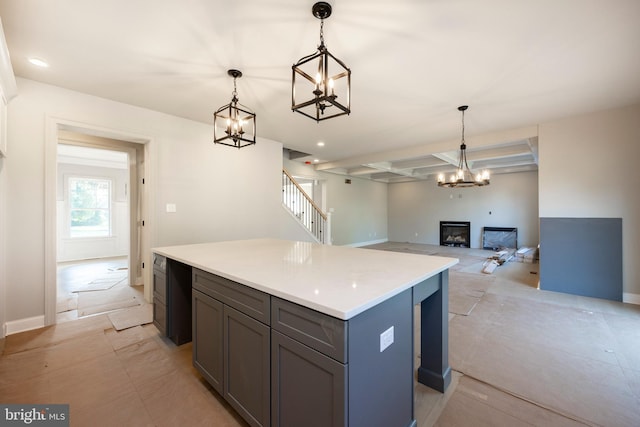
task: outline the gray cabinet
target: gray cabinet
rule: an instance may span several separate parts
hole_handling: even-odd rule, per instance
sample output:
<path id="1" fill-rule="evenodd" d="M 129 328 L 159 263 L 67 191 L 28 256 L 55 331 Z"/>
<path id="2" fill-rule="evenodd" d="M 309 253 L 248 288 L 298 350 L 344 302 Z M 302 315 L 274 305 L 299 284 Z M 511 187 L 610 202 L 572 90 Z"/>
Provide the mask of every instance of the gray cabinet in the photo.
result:
<path id="1" fill-rule="evenodd" d="M 408 289 L 345 321 L 206 272 L 193 268 L 193 365 L 251 426 L 384 427 L 415 427 L 416 422 L 413 416 L 413 338 L 413 290 Z"/>
<path id="2" fill-rule="evenodd" d="M 238 413 L 253 426 L 270 426 L 270 367 L 269 363 L 270 341 L 270 327 L 230 307 L 225 304 L 224 309 L 224 369 L 223 396 Z"/>
<path id="3" fill-rule="evenodd" d="M 413 313 L 412 290 L 409 289 L 346 321 L 341 320 L 272 296 L 272 426 L 365 427 L 415 427 L 413 416 Z"/>
<path id="4" fill-rule="evenodd" d="M 167 336 L 178 345 L 191 341 L 191 267 L 187 265 L 154 253 L 153 258 L 153 323 L 159 330 L 161 334 Z"/>
<path id="5" fill-rule="evenodd" d="M 271 355 L 272 395 L 272 426 L 295 426 L 342 427 L 348 425 L 347 414 L 347 375 L 348 371 L 346 346 L 347 334 L 347 322 L 332 317 L 281 299 L 272 297 L 272 350 Z"/>
<path id="6" fill-rule="evenodd" d="M 166 258 L 162 256 L 154 254 L 153 257 L 153 322 L 162 335 L 167 335 L 167 321 L 166 317 L 167 311 L 166 306 L 167 302 L 166 297 L 166 290 L 167 286 L 166 275 Z"/>
<path id="7" fill-rule="evenodd" d="M 346 413 L 347 366 L 275 330 L 272 330 L 272 426 L 342 427 L 347 425 Z"/>
<path id="8" fill-rule="evenodd" d="M 223 304 L 220 302 L 199 291 L 194 289 L 192 306 L 193 326 L 192 358 L 194 366 L 213 387 L 216 391 L 222 395 L 223 373 Z"/>
<path id="9" fill-rule="evenodd" d="M 196 368 L 239 414 L 252 426 L 270 426 L 270 296 L 264 293 L 218 276 L 194 268 L 193 273 L 193 363 Z"/>

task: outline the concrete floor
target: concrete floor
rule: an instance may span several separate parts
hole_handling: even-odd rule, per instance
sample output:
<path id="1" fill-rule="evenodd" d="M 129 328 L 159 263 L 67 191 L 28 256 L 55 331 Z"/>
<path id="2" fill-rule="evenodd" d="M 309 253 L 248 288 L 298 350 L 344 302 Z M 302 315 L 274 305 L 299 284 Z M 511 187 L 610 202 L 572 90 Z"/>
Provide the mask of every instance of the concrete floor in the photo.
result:
<path id="1" fill-rule="evenodd" d="M 543 291 L 536 289 L 538 265 L 512 262 L 501 266 L 490 276 L 479 271 L 490 251 L 398 243 L 386 243 L 373 248 L 457 257 L 461 262 L 450 271 L 449 360 L 454 371 L 452 384 L 444 395 L 416 383 L 415 414 L 419 426 L 639 426 L 640 420 L 640 306 Z M 177 346 L 160 336 L 153 325 L 140 326 L 116 332 L 105 315 L 97 315 L 33 331 L 12 335 L 0 341 L 0 403 L 69 403 L 71 413 L 71 425 L 246 426 L 191 366 L 191 344 Z"/>

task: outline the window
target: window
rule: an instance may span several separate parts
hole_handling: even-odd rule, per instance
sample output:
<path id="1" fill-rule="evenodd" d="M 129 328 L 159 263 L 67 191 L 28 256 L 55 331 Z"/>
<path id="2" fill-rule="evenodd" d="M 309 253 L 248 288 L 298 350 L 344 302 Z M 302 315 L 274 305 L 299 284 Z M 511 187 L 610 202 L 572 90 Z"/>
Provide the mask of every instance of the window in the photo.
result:
<path id="1" fill-rule="evenodd" d="M 69 218 L 70 230 L 70 237 L 74 238 L 91 237 L 109 237 L 111 234 L 111 181 L 106 179 L 99 179 L 80 177 L 69 177 L 69 198 L 70 214 Z"/>

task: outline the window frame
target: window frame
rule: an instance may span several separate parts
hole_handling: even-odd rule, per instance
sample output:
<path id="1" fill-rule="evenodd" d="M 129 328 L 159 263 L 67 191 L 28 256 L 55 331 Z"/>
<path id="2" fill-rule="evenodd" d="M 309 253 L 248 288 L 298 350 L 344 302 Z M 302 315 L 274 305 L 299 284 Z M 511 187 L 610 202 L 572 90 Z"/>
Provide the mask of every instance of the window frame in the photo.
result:
<path id="1" fill-rule="evenodd" d="M 114 188 L 114 181 L 112 178 L 103 176 L 95 176 L 75 173 L 77 174 L 69 174 L 65 176 L 65 223 L 66 237 L 73 240 L 90 239 L 104 239 L 114 237 L 113 222 L 113 216 L 114 202 L 113 198 Z M 91 208 L 97 210 L 106 210 L 108 219 L 108 231 L 106 235 L 83 236 L 74 236 L 72 233 L 71 214 L 74 209 L 71 196 L 72 186 L 71 184 L 72 180 L 104 181 L 108 183 L 108 208 Z"/>

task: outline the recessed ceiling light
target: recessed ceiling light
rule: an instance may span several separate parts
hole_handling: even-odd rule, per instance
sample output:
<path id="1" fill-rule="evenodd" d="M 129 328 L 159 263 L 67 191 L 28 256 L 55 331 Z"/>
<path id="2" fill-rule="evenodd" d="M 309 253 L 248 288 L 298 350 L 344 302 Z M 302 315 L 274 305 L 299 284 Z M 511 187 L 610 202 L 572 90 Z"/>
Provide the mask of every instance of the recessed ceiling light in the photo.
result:
<path id="1" fill-rule="evenodd" d="M 38 58 L 29 58 L 28 60 L 31 64 L 42 68 L 46 68 L 50 66 L 49 65 L 45 60 Z"/>
<path id="2" fill-rule="evenodd" d="M 317 146 L 322 147 L 326 144 L 323 142 L 319 142 L 318 141 Z"/>
<path id="3" fill-rule="evenodd" d="M 319 159 L 314 159 L 314 163 L 318 163 L 319 161 Z"/>

